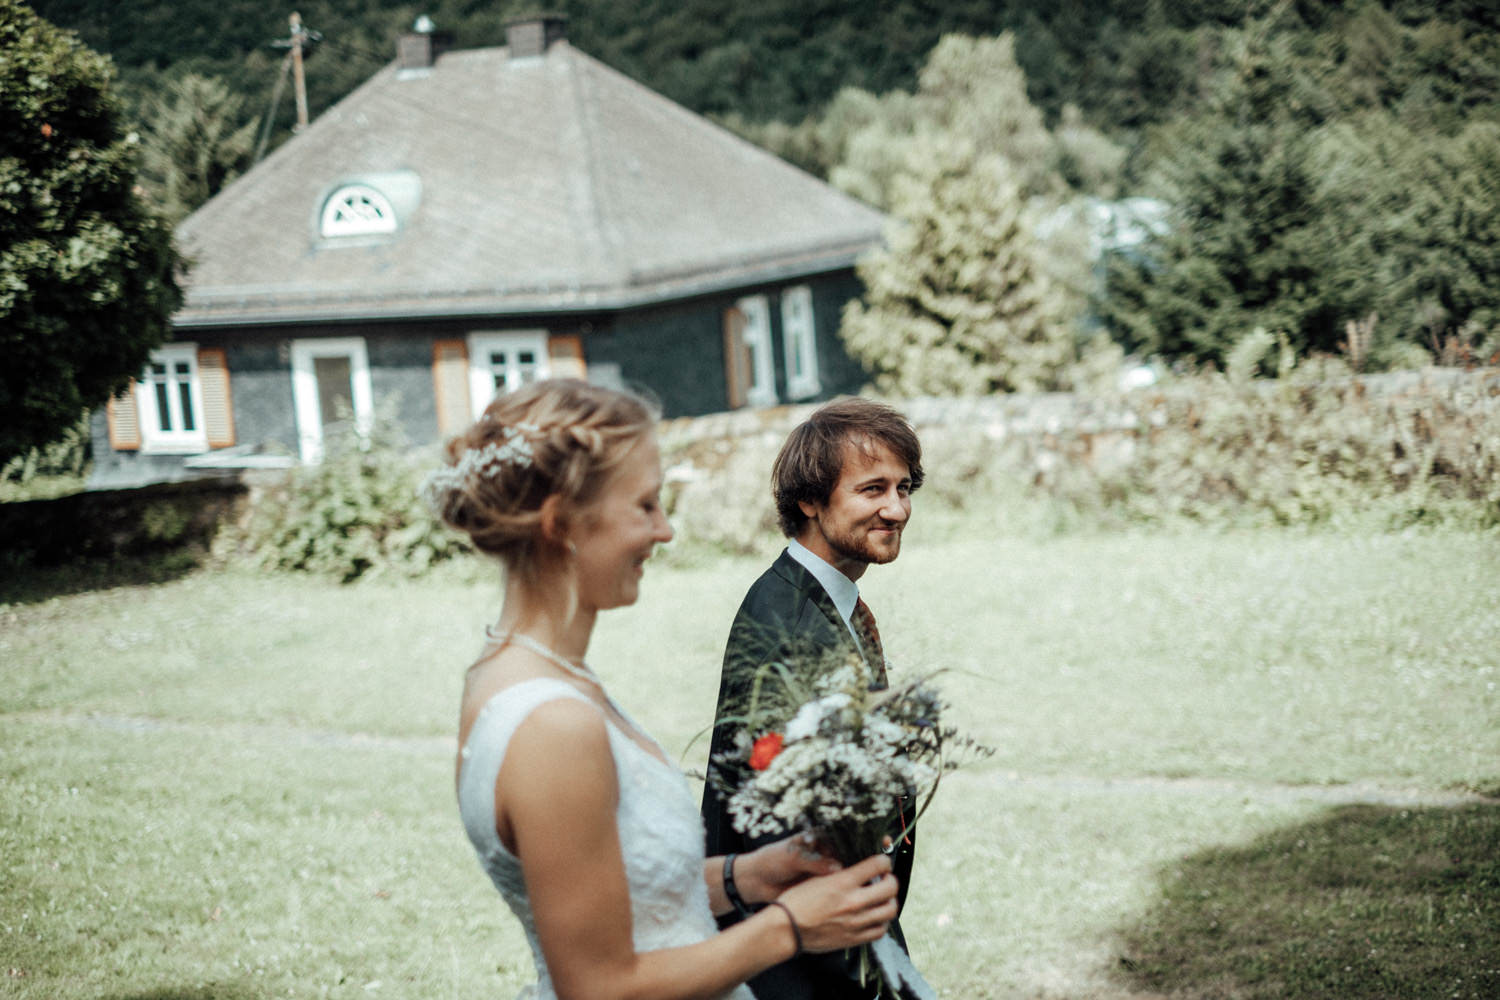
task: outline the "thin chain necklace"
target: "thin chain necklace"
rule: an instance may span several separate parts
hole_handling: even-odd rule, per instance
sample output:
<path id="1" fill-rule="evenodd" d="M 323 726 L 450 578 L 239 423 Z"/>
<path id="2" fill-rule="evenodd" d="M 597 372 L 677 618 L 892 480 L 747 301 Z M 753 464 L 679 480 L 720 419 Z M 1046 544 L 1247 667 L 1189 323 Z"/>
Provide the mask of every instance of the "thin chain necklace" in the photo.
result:
<path id="1" fill-rule="evenodd" d="M 512 630 L 498 630 L 493 626 L 486 626 L 486 635 L 490 641 L 501 646 L 511 642 L 524 647 L 541 656 L 571 675 L 603 690 L 602 680 L 584 663 L 574 663 L 532 637 Z"/>

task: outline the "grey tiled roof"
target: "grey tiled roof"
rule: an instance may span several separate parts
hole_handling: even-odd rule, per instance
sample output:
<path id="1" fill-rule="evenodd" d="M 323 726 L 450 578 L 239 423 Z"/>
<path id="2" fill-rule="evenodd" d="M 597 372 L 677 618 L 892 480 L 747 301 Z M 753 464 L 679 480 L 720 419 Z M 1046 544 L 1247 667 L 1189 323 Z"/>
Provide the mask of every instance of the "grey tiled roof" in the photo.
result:
<path id="1" fill-rule="evenodd" d="M 385 68 L 180 224 L 178 236 L 193 265 L 178 326 L 357 318 L 430 317 L 618 308 L 847 266 L 859 252 L 879 242 L 882 215 L 559 41 L 541 56 L 511 61 L 505 48 L 447 52 L 429 72 Z M 400 228 L 390 236 L 324 240 L 318 236 L 318 214 L 325 197 L 348 182 L 371 181 L 396 204 Z"/>

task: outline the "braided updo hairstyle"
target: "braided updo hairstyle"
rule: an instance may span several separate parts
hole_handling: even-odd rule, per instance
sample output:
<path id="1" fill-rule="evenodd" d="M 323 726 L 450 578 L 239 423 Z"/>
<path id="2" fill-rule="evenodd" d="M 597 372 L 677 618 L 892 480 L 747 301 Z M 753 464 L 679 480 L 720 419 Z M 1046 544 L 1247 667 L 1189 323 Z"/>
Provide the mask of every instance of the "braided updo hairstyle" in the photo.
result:
<path id="1" fill-rule="evenodd" d="M 658 414 L 654 406 L 636 396 L 570 379 L 544 380 L 497 397 L 468 430 L 450 439 L 444 448 L 447 467 L 429 481 L 428 499 L 444 524 L 467 534 L 478 549 L 501 559 L 510 572 L 533 577 L 541 550 L 541 506 L 550 495 L 559 495 L 565 510 L 575 510 L 589 503 L 632 448 L 654 430 Z M 473 456 L 487 454 L 506 456 L 474 465 Z"/>

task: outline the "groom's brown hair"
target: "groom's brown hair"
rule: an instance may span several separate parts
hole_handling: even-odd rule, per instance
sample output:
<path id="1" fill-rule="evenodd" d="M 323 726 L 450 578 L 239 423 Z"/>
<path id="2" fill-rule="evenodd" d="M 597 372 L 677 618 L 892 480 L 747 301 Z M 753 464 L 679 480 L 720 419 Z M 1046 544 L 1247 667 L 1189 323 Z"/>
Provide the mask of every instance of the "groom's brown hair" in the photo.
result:
<path id="1" fill-rule="evenodd" d="M 885 445 L 908 467 L 911 491 L 918 490 L 924 480 L 920 443 L 909 421 L 892 407 L 859 397 L 844 397 L 825 404 L 791 432 L 772 465 L 772 484 L 780 528 L 786 537 L 796 537 L 808 519 L 799 506 L 802 501 L 821 505 L 828 501 L 842 471 L 847 447 L 869 448 L 874 441 Z"/>

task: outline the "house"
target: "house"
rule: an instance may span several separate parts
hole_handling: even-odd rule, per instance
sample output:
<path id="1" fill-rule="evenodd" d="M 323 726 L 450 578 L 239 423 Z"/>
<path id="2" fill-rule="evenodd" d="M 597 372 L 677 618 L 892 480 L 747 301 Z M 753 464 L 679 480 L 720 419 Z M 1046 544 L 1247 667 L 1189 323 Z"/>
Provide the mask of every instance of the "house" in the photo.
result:
<path id="1" fill-rule="evenodd" d="M 336 423 L 391 409 L 411 442 L 428 442 L 466 426 L 496 391 L 553 374 L 646 389 L 670 417 L 825 398 L 860 388 L 864 375 L 836 338 L 841 307 L 862 290 L 852 268 L 857 255 L 880 242 L 882 215 L 571 47 L 561 17 L 539 17 L 510 24 L 505 47 L 456 51 L 439 32 L 417 30 L 400 38 L 395 60 L 181 223 L 177 238 L 191 265 L 171 343 L 156 351 L 137 384 L 94 417 L 95 486 L 121 486 L 200 475 L 204 469 L 316 461 Z"/>

